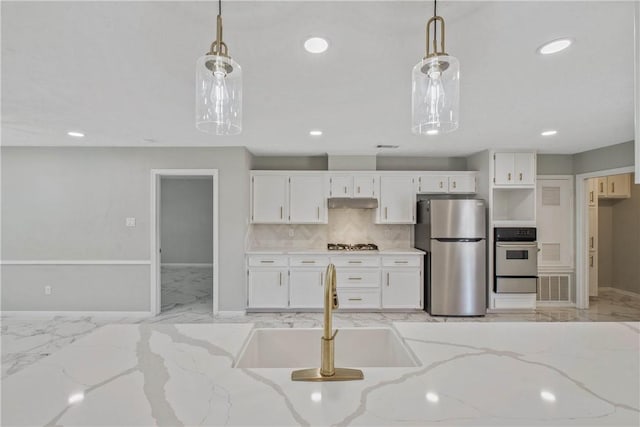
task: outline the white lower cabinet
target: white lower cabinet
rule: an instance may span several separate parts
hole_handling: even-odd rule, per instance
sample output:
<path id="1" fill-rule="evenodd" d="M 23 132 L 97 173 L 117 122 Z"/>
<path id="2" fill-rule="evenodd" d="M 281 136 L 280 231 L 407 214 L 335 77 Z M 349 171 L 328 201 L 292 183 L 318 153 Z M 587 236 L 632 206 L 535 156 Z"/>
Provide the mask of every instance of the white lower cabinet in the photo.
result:
<path id="1" fill-rule="evenodd" d="M 313 269 L 291 269 L 289 279 L 290 301 L 290 306 L 294 308 L 322 308 L 324 295 L 324 269 Z"/>
<path id="2" fill-rule="evenodd" d="M 421 308 L 422 304 L 421 297 L 422 277 L 420 268 L 394 268 L 392 269 L 384 269 L 382 272 L 382 308 L 403 308 L 410 309 Z"/>
<path id="3" fill-rule="evenodd" d="M 248 280 L 248 305 L 252 308 L 287 308 L 289 295 L 288 288 L 288 269 L 282 268 L 273 268 L 257 269 L 249 269 Z"/>

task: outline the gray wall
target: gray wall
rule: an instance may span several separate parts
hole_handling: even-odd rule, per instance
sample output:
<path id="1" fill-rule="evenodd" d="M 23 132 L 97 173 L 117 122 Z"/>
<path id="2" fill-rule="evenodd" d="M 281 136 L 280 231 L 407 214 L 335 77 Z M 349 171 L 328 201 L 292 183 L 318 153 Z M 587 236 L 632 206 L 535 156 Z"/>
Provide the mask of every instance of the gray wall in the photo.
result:
<path id="1" fill-rule="evenodd" d="M 2 147 L 2 256 L 4 260 L 150 260 L 150 169 L 210 168 L 219 170 L 219 222 L 220 228 L 219 281 L 220 285 L 219 306 L 221 310 L 243 310 L 245 303 L 244 244 L 248 226 L 250 154 L 243 148 L 82 148 Z M 3 275 L 2 310 L 118 310 L 149 311 L 149 266 L 54 266 L 46 269 L 36 266 L 3 266 Z M 125 227 L 125 217 L 137 217 L 137 226 L 132 228 Z M 44 296 L 43 285 L 53 285 L 53 296 Z M 106 292 L 109 298 L 101 298 Z"/>
<path id="2" fill-rule="evenodd" d="M 205 178 L 162 177 L 161 182 L 161 233 L 162 263 L 187 263 L 196 264 L 211 263 L 213 254 L 212 246 L 213 222 L 213 181 L 211 177 Z"/>
<path id="3" fill-rule="evenodd" d="M 632 184 L 631 198 L 618 201 L 613 206 L 613 215 L 612 219 L 613 227 L 613 254 L 612 271 L 613 287 L 620 289 L 634 292 L 640 294 L 640 264 L 639 260 L 640 248 L 640 184 Z"/>
<path id="4" fill-rule="evenodd" d="M 466 158 L 458 157 L 413 157 L 378 156 L 376 170 L 389 170 L 444 171 L 467 171 L 467 162 Z"/>
<path id="5" fill-rule="evenodd" d="M 539 154 L 537 157 L 537 175 L 573 175 L 573 155 L 559 155 Z"/>
<path id="6" fill-rule="evenodd" d="M 626 167 L 634 165 L 634 141 L 627 142 L 610 146 L 575 154 L 573 157 L 573 172 L 575 175 L 584 173 Z"/>
<path id="7" fill-rule="evenodd" d="M 613 283 L 613 273 L 612 269 L 613 265 L 613 203 L 617 203 L 604 199 L 600 199 L 598 207 L 598 287 L 611 287 Z"/>
<path id="8" fill-rule="evenodd" d="M 327 170 L 328 166 L 328 160 L 327 156 L 252 156 L 251 163 L 251 170 Z"/>

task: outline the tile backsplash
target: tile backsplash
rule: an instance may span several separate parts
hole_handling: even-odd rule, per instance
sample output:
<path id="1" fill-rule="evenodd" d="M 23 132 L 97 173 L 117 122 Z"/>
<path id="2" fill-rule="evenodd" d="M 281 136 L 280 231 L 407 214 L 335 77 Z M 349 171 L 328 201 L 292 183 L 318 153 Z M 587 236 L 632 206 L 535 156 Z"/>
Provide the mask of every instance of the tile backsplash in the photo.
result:
<path id="1" fill-rule="evenodd" d="M 375 243 L 382 249 L 412 247 L 413 225 L 392 225 L 374 224 L 375 209 L 329 209 L 328 225 L 266 225 L 262 224 L 252 225 L 249 230 L 248 249 L 266 249 L 270 248 L 299 249 L 325 249 L 328 242 L 337 243 Z M 292 231 L 294 236 L 289 236 Z"/>

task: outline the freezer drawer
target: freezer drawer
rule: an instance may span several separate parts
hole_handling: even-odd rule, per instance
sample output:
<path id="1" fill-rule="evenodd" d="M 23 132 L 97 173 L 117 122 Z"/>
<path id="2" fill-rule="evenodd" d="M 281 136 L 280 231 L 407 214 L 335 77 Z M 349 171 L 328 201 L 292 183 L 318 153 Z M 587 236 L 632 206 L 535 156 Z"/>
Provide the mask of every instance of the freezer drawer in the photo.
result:
<path id="1" fill-rule="evenodd" d="M 433 315 L 443 315 L 466 316 L 484 315 L 486 311 L 486 243 L 484 239 L 464 242 L 450 241 L 443 241 L 432 239 L 431 246 L 430 279 L 428 305 L 429 313 Z"/>
<path id="2" fill-rule="evenodd" d="M 537 293 L 537 277 L 496 277 L 495 288 L 495 293 Z"/>

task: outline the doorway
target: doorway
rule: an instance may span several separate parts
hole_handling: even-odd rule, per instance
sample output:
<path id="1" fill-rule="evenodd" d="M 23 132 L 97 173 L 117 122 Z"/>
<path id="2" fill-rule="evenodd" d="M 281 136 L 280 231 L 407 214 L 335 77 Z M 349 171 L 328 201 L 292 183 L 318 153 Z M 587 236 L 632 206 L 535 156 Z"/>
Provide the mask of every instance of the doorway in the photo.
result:
<path id="1" fill-rule="evenodd" d="M 629 167 L 580 175 L 576 176 L 576 186 L 581 188 L 577 193 L 577 260 L 577 304 L 579 308 L 589 308 L 590 303 L 601 305 L 625 295 L 640 299 L 640 266 L 637 262 L 637 255 L 640 251 L 640 185 L 634 184 L 633 168 Z"/>
<path id="2" fill-rule="evenodd" d="M 192 312 L 215 315 L 218 310 L 218 181 L 217 170 L 173 170 L 153 170 L 151 179 L 152 195 L 151 208 L 151 310 L 152 314 L 179 314 L 183 312 Z"/>

